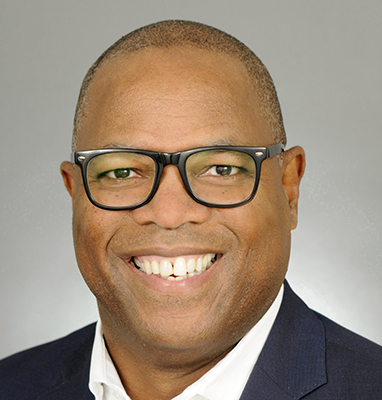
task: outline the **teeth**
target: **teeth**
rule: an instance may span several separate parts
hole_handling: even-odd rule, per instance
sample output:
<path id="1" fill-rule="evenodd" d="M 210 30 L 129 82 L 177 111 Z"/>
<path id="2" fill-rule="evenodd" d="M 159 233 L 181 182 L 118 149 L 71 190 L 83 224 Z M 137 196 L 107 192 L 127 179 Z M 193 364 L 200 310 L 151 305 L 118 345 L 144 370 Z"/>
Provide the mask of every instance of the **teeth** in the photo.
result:
<path id="1" fill-rule="evenodd" d="M 187 261 L 187 272 L 190 273 L 194 272 L 195 270 L 196 263 L 195 259 L 192 258 Z"/>
<path id="2" fill-rule="evenodd" d="M 178 257 L 180 258 L 177 258 L 174 264 L 173 273 L 176 276 L 183 276 L 187 274 L 187 267 L 185 259 L 182 257 Z"/>
<path id="3" fill-rule="evenodd" d="M 147 275 L 148 273 L 149 275 L 152 274 L 152 268 L 150 262 L 149 263 L 146 259 L 144 262 L 144 269 Z"/>
<path id="4" fill-rule="evenodd" d="M 191 277 L 196 276 L 201 274 L 201 272 L 192 272 L 194 273 L 190 273 L 189 272 L 188 277 Z"/>
<path id="5" fill-rule="evenodd" d="M 158 275 L 165 279 L 178 281 L 198 275 L 202 273 L 212 265 L 216 258 L 216 254 L 210 253 L 203 256 L 199 256 L 198 258 L 190 258 L 186 261 L 185 257 L 177 257 L 174 264 L 167 258 L 163 258 L 159 262 L 155 260 L 151 261 L 144 259 L 143 262 L 134 257 L 133 261 L 137 268 L 149 275 L 152 274 Z"/>
<path id="6" fill-rule="evenodd" d="M 158 262 L 154 260 L 151 264 L 153 274 L 159 275 L 160 273 L 159 263 Z"/>
<path id="7" fill-rule="evenodd" d="M 201 272 L 203 268 L 203 258 L 201 257 L 200 256 L 196 262 L 196 271 Z"/>
<path id="8" fill-rule="evenodd" d="M 167 259 L 162 259 L 160 262 L 159 266 L 160 270 L 160 275 L 163 277 L 168 277 L 173 274 L 173 269 L 171 261 Z"/>

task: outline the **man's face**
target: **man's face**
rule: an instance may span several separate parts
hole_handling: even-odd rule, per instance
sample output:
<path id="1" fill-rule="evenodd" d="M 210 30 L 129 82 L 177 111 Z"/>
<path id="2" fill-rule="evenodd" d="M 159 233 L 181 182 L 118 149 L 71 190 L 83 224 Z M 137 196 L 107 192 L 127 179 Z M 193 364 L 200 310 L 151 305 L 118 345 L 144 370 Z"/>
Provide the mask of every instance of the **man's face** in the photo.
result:
<path id="1" fill-rule="evenodd" d="M 254 200 L 244 206 L 228 209 L 208 208 L 193 201 L 186 192 L 176 167 L 166 166 L 158 190 L 150 203 L 138 209 L 126 211 L 109 211 L 96 208 L 87 200 L 78 167 L 72 172 L 67 164 L 63 165 L 63 175 L 73 199 L 73 222 L 75 249 L 80 270 L 97 299 L 106 334 L 119 327 L 139 345 L 160 349 L 184 352 L 190 350 L 193 354 L 218 355 L 230 348 L 260 319 L 275 298 L 285 276 L 289 257 L 290 230 L 295 224 L 295 202 L 284 176 L 287 167 L 280 167 L 278 158 L 274 157 L 263 162 L 260 185 Z M 123 147 L 150 150 L 170 153 L 194 148 L 219 144 L 262 146 L 274 144 L 270 128 L 259 112 L 259 107 L 244 66 L 231 57 L 198 50 L 151 50 L 138 52 L 102 66 L 89 87 L 87 113 L 81 128 L 77 150 Z M 174 263 L 178 257 L 195 260 L 210 253 L 217 260 L 202 274 L 177 281 L 139 271 L 134 260 L 160 261 L 167 257 Z"/>

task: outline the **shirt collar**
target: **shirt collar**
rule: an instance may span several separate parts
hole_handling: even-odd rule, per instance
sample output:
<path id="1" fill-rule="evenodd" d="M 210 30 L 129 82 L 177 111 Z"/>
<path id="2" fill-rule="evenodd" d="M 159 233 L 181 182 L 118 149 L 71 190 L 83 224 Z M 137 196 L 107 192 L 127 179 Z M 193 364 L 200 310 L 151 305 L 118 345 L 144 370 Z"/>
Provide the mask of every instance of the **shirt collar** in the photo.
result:
<path id="1" fill-rule="evenodd" d="M 259 321 L 223 359 L 197 381 L 184 390 L 180 395 L 176 396 L 173 400 L 220 400 L 224 399 L 231 400 L 239 399 L 251 372 L 263 348 L 280 308 L 284 289 L 283 284 L 276 298 L 271 306 Z M 123 400 L 132 400 L 126 393 L 106 347 L 103 337 L 101 320 L 99 320 L 96 327 L 96 331 L 91 360 L 89 382 L 89 388 L 97 400 L 108 400 L 112 398 L 117 398 Z M 111 392 L 114 397 L 110 396 Z"/>
<path id="2" fill-rule="evenodd" d="M 89 388 L 97 400 L 106 400 L 110 398 L 116 398 L 126 400 L 131 400 L 129 396 L 126 393 L 115 367 L 107 350 L 103 336 L 103 333 L 101 320 L 97 321 L 95 336 L 91 358 L 89 382 Z M 109 397 L 107 393 L 113 393 L 115 397 Z"/>

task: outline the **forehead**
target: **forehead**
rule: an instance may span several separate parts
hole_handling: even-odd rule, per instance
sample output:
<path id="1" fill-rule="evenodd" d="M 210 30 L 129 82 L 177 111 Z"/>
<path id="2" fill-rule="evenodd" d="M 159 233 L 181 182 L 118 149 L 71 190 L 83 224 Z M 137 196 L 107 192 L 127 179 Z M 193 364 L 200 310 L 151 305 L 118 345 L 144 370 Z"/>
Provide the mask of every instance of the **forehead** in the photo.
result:
<path id="1" fill-rule="evenodd" d="M 83 148 L 101 147 L 110 142 L 114 143 L 119 142 L 127 147 L 138 146 L 152 148 L 152 142 L 146 144 L 145 141 L 159 139 L 173 135 L 174 140 L 182 139 L 184 142 L 191 135 L 195 138 L 200 136 L 201 145 L 208 145 L 205 138 L 218 139 L 235 144 L 257 144 L 264 140 L 270 143 L 268 123 L 261 116 L 256 94 L 249 76 L 244 66 L 240 61 L 229 55 L 194 49 L 150 49 L 133 53 L 107 62 L 100 67 L 88 89 L 85 116 L 80 133 L 79 146 Z M 258 143 L 251 143 L 252 139 Z"/>

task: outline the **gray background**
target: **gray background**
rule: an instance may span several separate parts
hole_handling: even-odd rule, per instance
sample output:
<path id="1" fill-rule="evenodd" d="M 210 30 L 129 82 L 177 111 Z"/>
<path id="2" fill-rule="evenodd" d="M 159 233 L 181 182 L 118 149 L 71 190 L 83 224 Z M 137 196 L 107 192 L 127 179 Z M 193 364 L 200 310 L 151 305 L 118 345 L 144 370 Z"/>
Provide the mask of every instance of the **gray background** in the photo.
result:
<path id="1" fill-rule="evenodd" d="M 381 50 L 382 28 L 382 2 L 378 0 L 263 1 L 193 0 L 130 1 L 124 0 L 1 0 L 0 19 L 1 63 L 0 86 L 1 178 L 1 206 L 0 357 L 63 335 L 97 318 L 95 301 L 77 271 L 71 239 L 71 203 L 59 176 L 59 163 L 69 157 L 73 113 L 81 81 L 88 67 L 105 48 L 126 33 L 145 24 L 172 18 L 197 20 L 227 31 L 251 47 L 267 65 L 276 83 L 283 110 L 290 145 L 301 144 L 307 152 L 307 172 L 302 186 L 299 228 L 293 234 L 293 247 L 288 277 L 292 286 L 309 305 L 357 332 L 382 344 L 381 198 L 382 58 Z"/>

